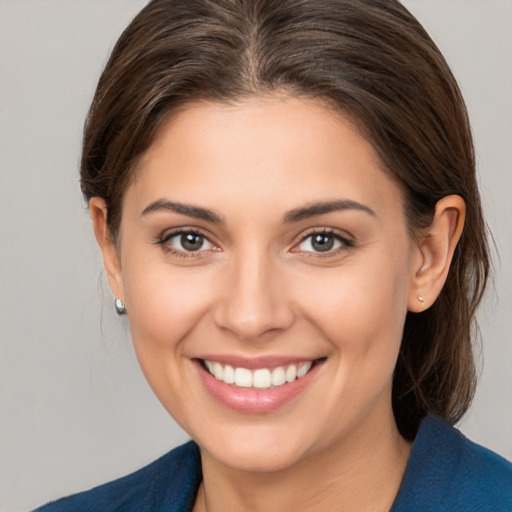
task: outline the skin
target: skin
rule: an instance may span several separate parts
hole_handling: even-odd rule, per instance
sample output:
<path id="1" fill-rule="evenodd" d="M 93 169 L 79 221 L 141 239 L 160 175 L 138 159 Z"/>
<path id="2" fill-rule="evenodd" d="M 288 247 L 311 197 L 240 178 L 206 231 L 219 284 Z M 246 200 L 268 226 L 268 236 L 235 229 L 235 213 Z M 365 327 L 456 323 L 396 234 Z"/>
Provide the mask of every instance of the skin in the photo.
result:
<path id="1" fill-rule="evenodd" d="M 324 108 L 318 101 L 275 94 L 228 105 L 202 102 L 188 106 L 170 118 L 138 165 L 135 178 L 125 193 L 119 239 L 113 241 L 107 229 L 105 203 L 98 197 L 90 201 L 92 219 L 113 293 L 126 304 L 136 353 L 148 381 L 161 403 L 201 447 L 204 480 L 197 497 L 195 511 L 389 510 L 399 488 L 411 446 L 397 432 L 391 406 L 391 383 L 407 311 L 421 311 L 433 303 L 444 284 L 453 252 L 462 230 L 465 210 L 461 197 L 449 196 L 439 201 L 432 226 L 412 239 L 405 220 L 401 188 L 384 171 L 373 148 L 347 119 Z M 249 357 L 282 356 L 325 360 L 304 390 L 292 401 L 272 412 L 253 414 L 232 410 L 213 399 L 203 386 L 193 360 L 205 354 Z M 285 222 L 287 213 L 316 202 L 354 201 L 368 209 L 348 208 Z M 185 203 L 210 210 L 224 221 L 219 223 L 158 207 L 145 214 L 141 213 L 157 200 Z M 181 228 L 193 229 L 205 236 L 201 250 L 187 252 L 174 232 Z M 336 241 L 332 250 L 319 253 L 306 236 L 327 230 L 333 231 Z"/>

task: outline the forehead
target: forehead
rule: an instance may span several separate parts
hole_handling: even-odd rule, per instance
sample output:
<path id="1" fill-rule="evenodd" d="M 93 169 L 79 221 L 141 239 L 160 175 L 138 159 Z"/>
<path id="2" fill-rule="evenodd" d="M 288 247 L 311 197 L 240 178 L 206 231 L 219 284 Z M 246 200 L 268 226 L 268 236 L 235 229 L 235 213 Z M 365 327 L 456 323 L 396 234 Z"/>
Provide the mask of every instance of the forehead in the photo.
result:
<path id="1" fill-rule="evenodd" d="M 376 209 L 398 202 L 401 206 L 401 195 L 398 185 L 385 173 L 375 150 L 363 137 L 355 125 L 347 118 L 316 100 L 284 96 L 253 97 L 234 104 L 200 102 L 188 105 L 172 115 L 162 127 L 150 148 L 141 159 L 136 170 L 135 179 L 127 191 L 127 200 L 142 203 L 169 196 L 173 199 L 199 202 L 203 205 L 215 207 L 246 206 L 251 202 L 289 209 L 307 201 L 344 198 L 361 202 L 371 202 Z"/>

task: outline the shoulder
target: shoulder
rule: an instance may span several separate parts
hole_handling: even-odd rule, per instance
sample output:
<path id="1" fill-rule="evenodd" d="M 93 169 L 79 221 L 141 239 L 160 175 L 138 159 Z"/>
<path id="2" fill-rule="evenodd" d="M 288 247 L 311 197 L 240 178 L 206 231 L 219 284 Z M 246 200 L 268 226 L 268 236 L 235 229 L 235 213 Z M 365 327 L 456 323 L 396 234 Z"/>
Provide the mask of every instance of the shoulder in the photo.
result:
<path id="1" fill-rule="evenodd" d="M 497 454 L 468 440 L 464 435 L 441 419 L 436 417 L 430 417 L 425 419 L 421 426 L 413 446 L 401 488 L 392 511 L 410 511 L 434 512 L 460 510 L 475 512 L 512 511 L 512 464 Z"/>
<path id="2" fill-rule="evenodd" d="M 176 448 L 150 464 L 137 471 L 126 476 L 90 490 L 57 500 L 39 508 L 35 512 L 69 512 L 73 511 L 104 512 L 140 512 L 165 510 L 169 512 L 186 510 L 191 509 L 201 478 L 201 468 L 199 450 L 196 444 L 191 441 Z"/>

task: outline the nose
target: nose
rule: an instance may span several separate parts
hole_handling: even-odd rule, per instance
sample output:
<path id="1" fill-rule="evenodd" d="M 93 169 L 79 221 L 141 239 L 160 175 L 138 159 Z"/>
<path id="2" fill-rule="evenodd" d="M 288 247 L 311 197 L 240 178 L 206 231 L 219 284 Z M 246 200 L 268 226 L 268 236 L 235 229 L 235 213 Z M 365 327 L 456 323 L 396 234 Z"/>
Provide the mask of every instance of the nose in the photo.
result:
<path id="1" fill-rule="evenodd" d="M 219 328 L 230 333 L 240 339 L 252 341 L 267 339 L 269 335 L 285 331 L 294 323 L 294 313 L 291 301 L 287 299 L 285 278 L 268 255 L 255 256 L 254 254 L 248 257 L 241 258 L 233 264 L 220 287 L 221 291 L 221 299 L 217 302 L 214 312 L 214 321 Z"/>

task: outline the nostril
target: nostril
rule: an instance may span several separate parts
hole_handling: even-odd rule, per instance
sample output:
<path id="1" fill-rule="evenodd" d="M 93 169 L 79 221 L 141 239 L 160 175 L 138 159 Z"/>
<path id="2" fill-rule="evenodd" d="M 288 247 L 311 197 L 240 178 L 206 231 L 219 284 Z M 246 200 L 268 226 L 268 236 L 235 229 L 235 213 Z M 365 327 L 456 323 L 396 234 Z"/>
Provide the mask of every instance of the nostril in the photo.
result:
<path id="1" fill-rule="evenodd" d="M 214 319 L 216 325 L 221 329 L 231 333 L 240 339 L 247 340 L 256 340 L 275 335 L 289 328 L 293 322 L 293 313 L 284 311 L 283 306 L 279 307 L 273 306 L 269 304 L 262 307 L 254 307 L 250 310 L 248 305 L 236 304 L 232 306 L 222 306 L 217 309 Z"/>

